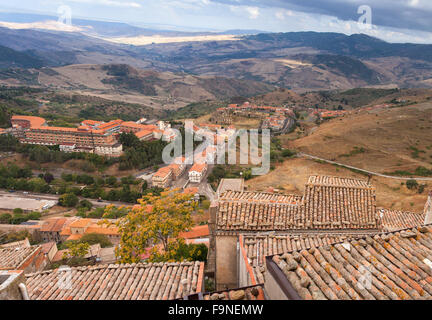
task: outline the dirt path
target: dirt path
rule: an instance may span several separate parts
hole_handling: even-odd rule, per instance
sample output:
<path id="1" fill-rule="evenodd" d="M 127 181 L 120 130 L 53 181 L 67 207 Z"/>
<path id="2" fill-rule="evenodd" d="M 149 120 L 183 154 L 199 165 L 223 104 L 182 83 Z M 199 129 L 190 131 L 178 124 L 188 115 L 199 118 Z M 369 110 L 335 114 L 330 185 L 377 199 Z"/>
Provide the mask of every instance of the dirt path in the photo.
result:
<path id="1" fill-rule="evenodd" d="M 378 173 L 359 168 L 340 163 L 325 159 L 311 155 L 301 152 L 299 154 L 298 152 L 298 157 L 304 157 L 313 159 L 340 166 L 359 171 L 372 175 L 390 179 L 401 180 L 411 180 L 413 179 L 421 181 L 432 181 L 432 178 L 418 177 L 406 177 L 392 176 Z"/>

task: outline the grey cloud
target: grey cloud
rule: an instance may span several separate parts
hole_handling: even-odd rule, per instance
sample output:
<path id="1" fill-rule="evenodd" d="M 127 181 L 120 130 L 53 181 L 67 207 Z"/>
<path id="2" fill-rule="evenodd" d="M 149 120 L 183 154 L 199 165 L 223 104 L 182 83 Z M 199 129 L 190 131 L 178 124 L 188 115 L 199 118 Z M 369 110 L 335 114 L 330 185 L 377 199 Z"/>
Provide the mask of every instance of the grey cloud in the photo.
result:
<path id="1" fill-rule="evenodd" d="M 425 3 L 430 0 L 418 0 L 419 6 L 409 6 L 414 0 L 311 0 L 230 0 L 210 0 L 213 2 L 240 6 L 238 5 L 256 6 L 264 8 L 282 8 L 309 13 L 331 15 L 343 20 L 357 20 L 359 16 L 357 12 L 358 7 L 362 5 L 368 5 L 372 8 L 373 18 L 373 24 L 379 26 L 427 31 L 432 32 L 432 5 L 421 6 L 422 2 Z"/>

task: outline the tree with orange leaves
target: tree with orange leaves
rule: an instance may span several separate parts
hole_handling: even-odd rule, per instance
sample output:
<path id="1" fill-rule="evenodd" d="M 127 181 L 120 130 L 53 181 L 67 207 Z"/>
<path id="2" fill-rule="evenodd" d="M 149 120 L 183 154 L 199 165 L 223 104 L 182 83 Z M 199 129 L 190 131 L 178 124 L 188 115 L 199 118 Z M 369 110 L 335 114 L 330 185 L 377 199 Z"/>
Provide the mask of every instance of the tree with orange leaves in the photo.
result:
<path id="1" fill-rule="evenodd" d="M 198 211 L 198 202 L 193 200 L 193 196 L 190 194 L 180 193 L 179 190 L 166 190 L 158 196 L 150 193 L 139 200 L 140 205 L 136 206 L 129 212 L 127 216 L 121 218 L 116 224 L 121 235 L 120 245 L 116 250 L 116 255 L 119 259 L 119 263 L 136 263 L 141 261 L 141 256 L 148 253 L 147 248 L 153 245 L 153 249 L 150 253 L 150 261 L 152 256 L 157 254 L 155 248 L 161 248 L 167 257 L 174 256 L 168 253 L 176 248 L 175 244 L 180 233 L 186 231 L 193 226 L 192 213 Z"/>

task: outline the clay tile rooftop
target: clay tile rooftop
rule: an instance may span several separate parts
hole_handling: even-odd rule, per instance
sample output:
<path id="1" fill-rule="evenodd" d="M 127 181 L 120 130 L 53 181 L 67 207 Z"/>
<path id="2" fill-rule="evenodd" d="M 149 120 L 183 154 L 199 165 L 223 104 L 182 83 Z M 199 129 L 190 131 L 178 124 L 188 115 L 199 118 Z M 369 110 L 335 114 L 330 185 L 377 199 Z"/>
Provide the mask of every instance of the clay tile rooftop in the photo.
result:
<path id="1" fill-rule="evenodd" d="M 421 300 L 432 300 L 432 264 L 431 260 L 432 246 L 432 225 L 377 235 L 325 246 L 267 257 L 266 262 L 268 273 L 279 272 L 280 276 L 276 276 L 278 285 L 285 293 L 288 299 L 299 300 Z"/>
<path id="2" fill-rule="evenodd" d="M 61 232 L 61 231 L 67 222 L 67 219 L 65 218 L 56 218 L 47 220 L 46 221 L 42 226 L 40 230 L 42 232 Z"/>
<path id="3" fill-rule="evenodd" d="M 200 163 L 195 163 L 191 168 L 189 172 L 194 172 L 192 171 L 200 173 L 204 171 L 207 167 L 207 164 L 203 163 L 202 164 Z"/>
<path id="4" fill-rule="evenodd" d="M 235 289 L 210 293 L 203 294 L 203 300 L 209 300 L 214 301 L 221 300 L 242 301 L 246 301 L 265 300 L 263 289 L 261 286 L 251 286 L 251 287 Z"/>
<path id="5" fill-rule="evenodd" d="M 169 175 L 170 173 L 171 175 L 172 170 L 169 166 L 167 167 L 163 167 L 158 170 L 154 175 L 154 176 L 163 178 Z"/>
<path id="6" fill-rule="evenodd" d="M 381 226 L 377 212 L 375 190 L 366 182 L 360 180 L 331 177 L 312 176 L 305 187 L 304 196 L 290 195 L 283 195 L 272 193 L 246 192 L 239 192 L 229 191 L 223 194 L 220 198 L 217 220 L 218 230 L 268 231 L 275 230 L 283 231 L 292 230 L 380 230 Z"/>
<path id="7" fill-rule="evenodd" d="M 170 300 L 177 299 L 202 291 L 204 268 L 204 262 L 183 262 L 181 263 L 171 263 L 103 265 L 71 268 L 70 270 L 59 269 L 41 272 L 27 275 L 27 287 L 30 300 Z M 69 283 L 61 280 L 70 279 Z"/>
<path id="8" fill-rule="evenodd" d="M 0 270 L 19 270 L 26 262 L 29 259 L 36 253 L 41 251 L 41 246 L 31 246 L 29 247 L 24 247 L 8 248 L 0 249 Z"/>
<path id="9" fill-rule="evenodd" d="M 280 234 L 248 234 L 240 235 L 239 240 L 241 256 L 245 263 L 249 278 L 252 284 L 263 284 L 265 279 L 265 258 L 268 256 L 312 248 L 342 242 L 350 239 L 354 239 L 360 237 L 360 235 L 338 234 Z"/>

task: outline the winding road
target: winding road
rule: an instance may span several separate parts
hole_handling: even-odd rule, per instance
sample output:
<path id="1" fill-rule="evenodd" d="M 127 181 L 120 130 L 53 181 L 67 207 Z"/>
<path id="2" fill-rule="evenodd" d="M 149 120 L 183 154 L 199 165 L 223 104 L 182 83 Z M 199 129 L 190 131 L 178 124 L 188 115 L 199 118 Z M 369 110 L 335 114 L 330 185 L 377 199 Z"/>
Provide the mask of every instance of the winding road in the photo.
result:
<path id="1" fill-rule="evenodd" d="M 336 165 L 363 172 L 372 175 L 390 179 L 401 180 L 410 180 L 414 179 L 420 181 L 432 181 L 432 178 L 420 177 L 403 177 L 387 175 L 374 172 L 359 168 L 344 164 L 329 160 L 318 157 L 301 152 L 297 153 L 297 157 L 301 157 L 308 158 L 325 162 L 327 163 Z"/>

